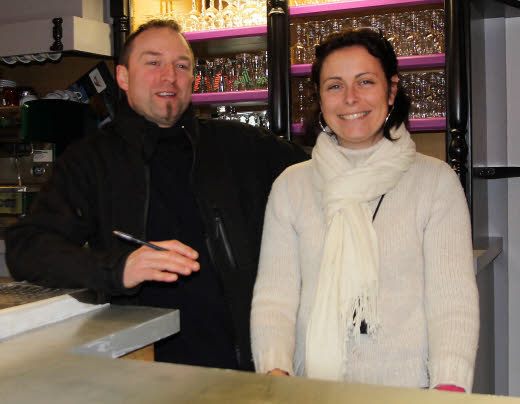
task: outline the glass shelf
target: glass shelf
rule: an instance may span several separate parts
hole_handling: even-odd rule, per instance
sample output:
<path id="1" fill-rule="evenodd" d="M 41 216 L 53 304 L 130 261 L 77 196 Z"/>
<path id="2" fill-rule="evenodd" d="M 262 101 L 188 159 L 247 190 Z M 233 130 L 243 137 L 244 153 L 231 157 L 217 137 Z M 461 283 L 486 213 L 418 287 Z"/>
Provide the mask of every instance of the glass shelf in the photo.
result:
<path id="1" fill-rule="evenodd" d="M 403 7 L 427 5 L 444 5 L 444 0 L 354 0 L 347 1 L 310 5 L 298 6 L 290 6 L 289 11 L 291 17 L 302 17 L 323 14 L 336 13 L 352 11 L 360 11 L 369 9 L 380 8 Z M 188 41 L 192 42 L 216 39 L 223 39 L 256 36 L 263 36 L 267 34 L 267 26 L 263 25 L 261 26 L 241 27 L 202 31 L 185 32 L 184 35 Z"/>
<path id="2" fill-rule="evenodd" d="M 267 34 L 267 26 L 254 26 L 252 27 L 246 27 L 230 28 L 214 30 L 201 31 L 185 32 L 184 35 L 187 40 L 191 42 L 210 40 L 217 39 L 222 39 L 241 38 L 255 36 L 263 36 Z"/>
<path id="3" fill-rule="evenodd" d="M 268 97 L 267 90 L 252 90 L 248 91 L 230 92 L 215 93 L 193 94 L 193 105 L 225 103 L 228 102 L 234 103 L 241 102 L 266 102 Z M 420 68 L 433 68 L 445 66 L 445 54 L 435 54 L 433 55 L 426 55 L 398 57 L 400 70 L 412 70 Z M 309 76 L 311 71 L 311 64 L 291 65 L 291 75 L 296 77 L 301 76 Z"/>
<path id="4" fill-rule="evenodd" d="M 217 104 L 235 103 L 252 102 L 267 102 L 268 98 L 268 89 L 262 89 L 260 90 L 237 91 L 227 92 L 197 93 L 192 95 L 192 102 L 194 105 Z"/>
<path id="5" fill-rule="evenodd" d="M 410 119 L 409 124 L 409 128 L 410 132 L 427 132 L 444 131 L 446 128 L 446 118 L 441 117 L 439 118 Z M 291 129 L 292 133 L 296 135 L 304 132 L 302 124 L 292 124 Z"/>
<path id="6" fill-rule="evenodd" d="M 430 55 L 404 56 L 398 58 L 399 68 L 402 70 L 412 70 L 422 68 L 430 68 L 445 67 L 445 54 L 432 54 Z M 311 64 L 301 64 L 297 65 L 291 65 L 291 76 L 309 76 L 311 72 Z"/>
<path id="7" fill-rule="evenodd" d="M 445 0 L 352 0 L 350 1 L 344 1 L 329 3 L 311 5 L 293 6 L 289 8 L 290 17 L 302 17 L 314 15 L 357 11 L 361 11 L 369 9 L 380 8 L 405 7 L 428 5 L 443 5 Z"/>

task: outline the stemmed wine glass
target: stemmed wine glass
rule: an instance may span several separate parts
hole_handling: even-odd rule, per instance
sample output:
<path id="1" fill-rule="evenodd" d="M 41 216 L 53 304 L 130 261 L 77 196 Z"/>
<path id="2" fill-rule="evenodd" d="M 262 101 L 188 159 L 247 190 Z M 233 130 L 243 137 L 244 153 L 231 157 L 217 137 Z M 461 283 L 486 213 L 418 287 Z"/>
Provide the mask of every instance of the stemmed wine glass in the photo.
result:
<path id="1" fill-rule="evenodd" d="M 218 9 L 216 14 L 215 23 L 216 28 L 225 28 L 226 26 L 226 24 L 223 12 L 223 8 L 222 4 L 223 0 L 218 0 Z"/>
<path id="2" fill-rule="evenodd" d="M 305 63 L 306 59 L 306 51 L 304 43 L 303 27 L 301 23 L 295 23 L 297 24 L 292 24 L 295 28 L 296 37 L 296 41 L 290 49 L 291 64 L 300 64 Z"/>
<path id="3" fill-rule="evenodd" d="M 227 4 L 226 5 L 223 9 L 222 12 L 222 16 L 224 20 L 224 24 L 226 28 L 230 28 L 234 27 L 234 18 L 238 11 L 238 10 L 234 3 L 234 0 L 226 0 Z"/>
<path id="4" fill-rule="evenodd" d="M 204 29 L 216 29 L 215 22 L 218 13 L 218 11 L 214 6 L 214 0 L 209 0 L 209 7 L 204 10 L 204 14 L 203 21 Z M 204 0 L 200 0 L 203 1 L 204 3 Z"/>
<path id="5" fill-rule="evenodd" d="M 199 25 L 200 19 L 200 14 L 197 8 L 196 1 L 197 0 L 192 0 L 192 7 L 190 12 L 185 20 L 185 30 L 188 31 L 196 31 L 199 29 L 200 23 Z"/>

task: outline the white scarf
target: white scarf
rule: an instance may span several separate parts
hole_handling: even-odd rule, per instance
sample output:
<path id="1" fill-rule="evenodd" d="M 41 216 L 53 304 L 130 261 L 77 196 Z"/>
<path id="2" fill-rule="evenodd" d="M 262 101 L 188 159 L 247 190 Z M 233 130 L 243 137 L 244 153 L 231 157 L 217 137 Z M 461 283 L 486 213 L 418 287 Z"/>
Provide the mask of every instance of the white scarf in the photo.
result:
<path id="1" fill-rule="evenodd" d="M 308 377 L 342 381 L 346 357 L 345 353 L 347 341 L 350 337 L 359 338 L 361 321 L 366 320 L 368 334 L 372 334 L 379 323 L 377 312 L 379 261 L 378 241 L 372 222 L 372 213 L 367 203 L 382 196 L 393 188 L 415 159 L 415 145 L 405 127 L 401 125 L 398 129 L 391 129 L 392 139 L 399 139 L 393 142 L 383 138 L 383 144 L 360 166 L 354 169 L 347 158 L 339 152 L 337 142 L 323 131 L 319 136 L 312 153 L 314 172 L 314 183 L 322 195 L 322 204 L 326 217 L 326 233 L 322 260 L 320 266 L 317 290 L 307 329 L 305 368 Z"/>

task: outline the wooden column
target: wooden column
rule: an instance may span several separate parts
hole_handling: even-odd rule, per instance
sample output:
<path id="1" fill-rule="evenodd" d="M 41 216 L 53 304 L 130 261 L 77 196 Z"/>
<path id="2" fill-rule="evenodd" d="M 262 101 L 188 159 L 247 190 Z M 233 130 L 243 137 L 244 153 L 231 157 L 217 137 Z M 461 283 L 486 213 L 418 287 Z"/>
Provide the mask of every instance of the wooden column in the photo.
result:
<path id="1" fill-rule="evenodd" d="M 445 0 L 446 30 L 446 65 L 447 87 L 447 150 L 448 162 L 458 175 L 469 201 L 471 201 L 471 173 L 467 170 L 471 160 L 469 126 L 470 93 L 469 86 L 469 15 L 468 2 L 464 0 Z"/>

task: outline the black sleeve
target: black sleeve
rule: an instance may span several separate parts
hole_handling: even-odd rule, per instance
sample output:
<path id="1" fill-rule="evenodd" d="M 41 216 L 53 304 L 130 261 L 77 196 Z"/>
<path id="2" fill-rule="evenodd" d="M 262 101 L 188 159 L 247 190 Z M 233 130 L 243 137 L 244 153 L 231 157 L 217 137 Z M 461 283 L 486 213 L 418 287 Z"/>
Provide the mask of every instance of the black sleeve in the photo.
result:
<path id="1" fill-rule="evenodd" d="M 261 155 L 268 167 L 267 171 L 272 176 L 268 180 L 270 184 L 279 176 L 284 169 L 292 165 L 308 160 L 311 157 L 301 147 L 293 142 L 288 141 L 275 135 L 269 133 L 261 138 L 260 147 Z"/>
<path id="2" fill-rule="evenodd" d="M 28 215 L 6 231 L 6 260 L 9 271 L 16 280 L 23 280 L 50 287 L 73 288 L 87 288 L 108 294 L 118 294 L 125 293 L 122 283 L 122 273 L 128 251 L 116 250 L 90 249 L 88 243 L 96 233 L 96 196 L 99 189 L 97 175 L 93 167 L 95 156 L 83 142 L 69 148 L 55 165 L 52 177 L 39 193 Z"/>

